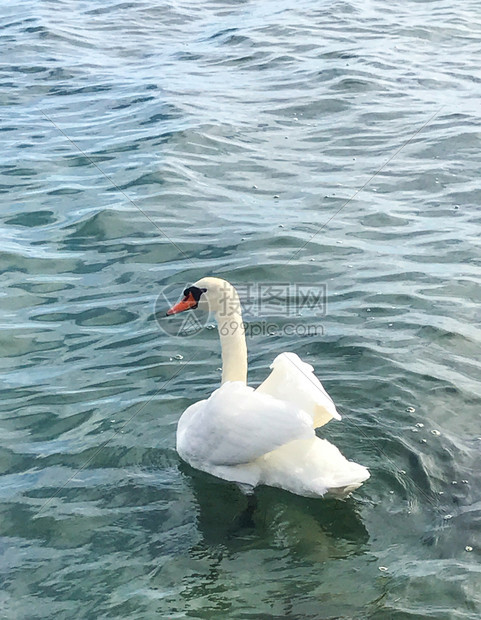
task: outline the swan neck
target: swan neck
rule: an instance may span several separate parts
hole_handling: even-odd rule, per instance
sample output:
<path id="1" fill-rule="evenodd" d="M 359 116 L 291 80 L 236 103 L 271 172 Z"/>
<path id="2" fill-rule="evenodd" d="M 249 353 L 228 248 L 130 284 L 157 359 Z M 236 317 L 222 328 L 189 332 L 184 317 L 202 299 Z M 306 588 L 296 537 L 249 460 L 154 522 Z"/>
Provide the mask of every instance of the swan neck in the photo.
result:
<path id="1" fill-rule="evenodd" d="M 226 317 L 217 315 L 217 320 L 222 352 L 222 383 L 229 381 L 240 381 L 245 384 L 247 381 L 247 351 L 244 326 L 241 314 L 240 313 L 233 313 Z"/>

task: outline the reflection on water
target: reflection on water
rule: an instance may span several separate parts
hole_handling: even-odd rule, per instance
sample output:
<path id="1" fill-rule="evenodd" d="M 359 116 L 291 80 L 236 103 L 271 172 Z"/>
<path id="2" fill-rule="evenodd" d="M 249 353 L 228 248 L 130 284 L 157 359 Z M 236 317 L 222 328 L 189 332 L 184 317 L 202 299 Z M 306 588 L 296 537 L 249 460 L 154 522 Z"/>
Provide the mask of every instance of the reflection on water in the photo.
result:
<path id="1" fill-rule="evenodd" d="M 218 481 L 214 478 L 183 465 L 189 476 L 188 482 L 194 495 L 197 507 L 197 524 L 205 546 L 221 545 L 228 550 L 232 546 L 235 550 L 236 540 L 242 540 L 244 534 L 250 539 L 249 533 L 259 539 L 258 544 L 269 547 L 278 545 L 283 548 L 288 548 L 295 552 L 296 548 L 307 549 L 312 548 L 327 560 L 331 554 L 350 555 L 350 551 L 341 552 L 340 546 L 336 548 L 336 541 L 345 539 L 360 544 L 367 541 L 368 535 L 356 511 L 355 503 L 351 498 L 344 502 L 333 500 L 318 501 L 299 497 L 273 488 L 261 488 L 256 491 L 254 505 L 233 485 Z M 334 539 L 330 546 L 329 539 Z"/>
<path id="2" fill-rule="evenodd" d="M 312 589 L 318 590 L 326 567 L 338 561 L 367 553 L 368 532 L 363 525 L 353 499 L 343 502 L 333 500 L 321 502 L 298 497 L 276 489 L 262 488 L 256 492 L 255 509 L 249 510 L 247 498 L 233 485 L 222 482 L 182 464 L 182 470 L 192 495 L 196 529 L 191 546 L 163 568 L 154 579 L 159 584 L 179 563 L 188 576 L 177 595 L 187 609 L 209 610 L 215 614 L 244 612 L 255 614 L 269 608 L 280 616 L 292 614 L 298 605 L 311 606 L 305 595 Z M 293 572 L 297 573 L 298 580 L 293 584 L 288 576 Z M 266 601 L 275 589 L 277 595 L 266 607 Z M 354 603 L 349 598 L 344 603 L 346 610 Z"/>

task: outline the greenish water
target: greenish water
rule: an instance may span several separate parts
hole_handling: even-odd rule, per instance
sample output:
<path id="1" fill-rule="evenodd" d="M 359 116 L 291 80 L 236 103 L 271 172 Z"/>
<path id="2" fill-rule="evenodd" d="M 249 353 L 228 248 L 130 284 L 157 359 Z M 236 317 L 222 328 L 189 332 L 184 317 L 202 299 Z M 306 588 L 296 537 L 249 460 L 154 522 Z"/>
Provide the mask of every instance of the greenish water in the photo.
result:
<path id="1" fill-rule="evenodd" d="M 5 618 L 406 619 L 479 619 L 481 611 L 480 244 L 481 233 L 480 4 L 473 0 L 457 6 L 451 1 L 241 2 L 28 0 L 20 5 L 6 1 L 0 9 L 2 60 L 0 87 L 1 294 L 0 309 L 1 416 L 0 421 L 0 616 Z M 219 275 L 242 287 L 274 284 L 307 285 L 327 292 L 327 310 L 321 315 L 310 305 L 292 314 L 271 308 L 248 320 L 263 333 L 248 339 L 250 384 L 259 384 L 277 353 L 292 350 L 313 365 L 344 417 L 321 430 L 345 455 L 369 467 L 372 478 L 347 501 L 303 499 L 275 489 L 259 489 L 257 510 L 249 521 L 239 490 L 183 465 L 175 452 L 175 427 L 182 410 L 218 386 L 220 358 L 215 328 L 182 338 L 154 319 L 155 302 L 166 286 L 177 290 L 204 275 Z M 316 335 L 301 336 L 302 326 L 315 326 Z M 272 335 L 260 329 L 266 322 L 277 327 Z M 372 181 L 345 204 L 385 164 Z"/>

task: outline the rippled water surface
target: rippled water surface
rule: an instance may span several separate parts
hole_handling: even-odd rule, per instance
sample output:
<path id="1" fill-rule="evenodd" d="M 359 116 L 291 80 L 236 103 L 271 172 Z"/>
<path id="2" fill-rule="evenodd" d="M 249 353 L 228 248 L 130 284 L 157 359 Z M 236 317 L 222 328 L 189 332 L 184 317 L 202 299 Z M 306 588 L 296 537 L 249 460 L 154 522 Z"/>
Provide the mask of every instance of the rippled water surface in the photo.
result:
<path id="1" fill-rule="evenodd" d="M 207 1 L 29 0 L 2 3 L 0 26 L 2 58 L 0 85 L 1 296 L 0 547 L 0 615 L 7 618 L 402 619 L 479 619 L 481 612 L 480 244 L 481 156 L 481 2 L 375 0 L 321 1 L 309 0 Z M 212 327 L 184 339 L 155 322 L 155 301 L 165 286 L 178 288 L 205 275 L 220 275 L 245 290 L 248 285 L 289 284 L 281 314 L 273 306 L 250 319 L 249 358 L 251 385 L 260 383 L 278 352 L 292 350 L 313 365 L 344 416 L 321 431 L 349 457 L 369 467 L 372 478 L 346 501 L 304 499 L 276 489 L 260 488 L 256 512 L 247 520 L 244 497 L 235 487 L 184 466 L 175 452 L 175 424 L 187 405 L 210 394 L 220 381 L 218 333 Z M 314 304 L 291 313 L 292 289 L 298 283 L 327 290 L 327 313 L 320 317 Z M 262 329 L 266 322 L 277 327 L 271 335 Z"/>

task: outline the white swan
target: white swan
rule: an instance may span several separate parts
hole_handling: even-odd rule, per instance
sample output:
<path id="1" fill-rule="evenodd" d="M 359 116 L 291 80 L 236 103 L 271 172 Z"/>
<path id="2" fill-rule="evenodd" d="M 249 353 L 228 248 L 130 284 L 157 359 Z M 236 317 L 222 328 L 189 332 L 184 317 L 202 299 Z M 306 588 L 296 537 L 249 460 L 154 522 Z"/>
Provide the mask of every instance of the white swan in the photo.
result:
<path id="1" fill-rule="evenodd" d="M 188 407 L 179 420 L 177 431 L 177 450 L 181 458 L 195 468 L 226 480 L 235 482 L 248 494 L 258 485 L 267 485 L 281 488 L 302 496 L 319 497 L 329 491 L 338 495 L 346 495 L 361 485 L 370 475 L 366 468 L 345 458 L 336 447 L 326 440 L 317 437 L 314 429 L 323 425 L 333 418 L 340 419 L 334 403 L 313 373 L 313 368 L 293 353 L 280 353 L 271 366 L 272 372 L 256 390 L 247 386 L 247 348 L 239 298 L 236 289 L 226 281 L 206 276 L 184 291 L 184 298 L 167 312 L 168 315 L 199 307 L 214 313 L 217 320 L 222 350 L 222 384 L 211 396 Z"/>

